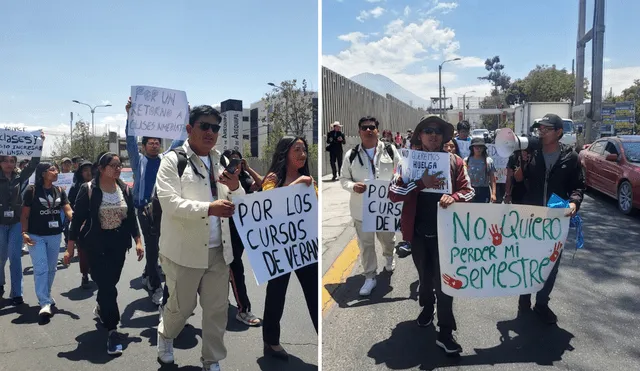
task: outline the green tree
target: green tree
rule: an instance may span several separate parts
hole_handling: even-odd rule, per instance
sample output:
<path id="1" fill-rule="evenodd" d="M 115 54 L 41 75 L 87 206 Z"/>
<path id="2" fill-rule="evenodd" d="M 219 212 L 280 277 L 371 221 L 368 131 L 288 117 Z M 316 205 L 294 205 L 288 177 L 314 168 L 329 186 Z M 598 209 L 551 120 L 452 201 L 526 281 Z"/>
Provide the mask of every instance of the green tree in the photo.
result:
<path id="1" fill-rule="evenodd" d="M 505 66 L 501 64 L 499 55 L 492 58 L 487 58 L 485 62 L 485 69 L 489 72 L 487 76 L 478 77 L 478 79 L 487 81 L 491 82 L 495 89 L 492 91 L 492 95 L 497 95 L 502 92 L 509 88 L 511 78 L 503 72 Z"/>
<path id="2" fill-rule="evenodd" d="M 253 157 L 252 155 L 250 143 L 245 142 L 244 144 L 243 153 L 243 158 Z"/>
<path id="3" fill-rule="evenodd" d="M 100 137 L 94 137 L 91 132 L 89 123 L 80 120 L 76 123 L 71 135 L 57 138 L 52 151 L 52 157 L 58 160 L 64 157 L 75 157 L 77 156 L 94 161 L 99 153 L 108 150 L 107 139 L 107 134 Z"/>
<path id="4" fill-rule="evenodd" d="M 520 104 L 524 102 L 568 102 L 573 100 L 575 95 L 575 77 L 565 69 L 557 69 L 555 65 L 550 66 L 542 65 L 537 65 L 525 78 L 515 80 L 506 91 L 506 95 L 505 100 L 508 105 Z M 589 82 L 586 78 L 584 82 L 585 90 L 585 98 L 589 98 L 588 90 L 589 86 Z"/>
<path id="5" fill-rule="evenodd" d="M 299 87 L 296 79 L 284 81 L 270 93 L 267 93 L 263 99 L 268 114 L 264 117 L 262 121 L 268 124 L 268 131 L 267 142 L 264 152 L 264 158 L 270 159 L 279 140 L 286 135 L 290 135 L 306 137 L 310 127 L 312 127 L 312 100 L 314 93 L 307 90 L 307 83 L 304 79 Z"/>

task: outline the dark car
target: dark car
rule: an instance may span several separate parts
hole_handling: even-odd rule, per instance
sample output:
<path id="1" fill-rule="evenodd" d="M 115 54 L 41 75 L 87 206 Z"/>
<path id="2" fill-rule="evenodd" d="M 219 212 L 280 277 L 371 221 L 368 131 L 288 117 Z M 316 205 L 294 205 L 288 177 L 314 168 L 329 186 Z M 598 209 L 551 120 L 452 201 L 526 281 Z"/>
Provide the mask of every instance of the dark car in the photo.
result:
<path id="1" fill-rule="evenodd" d="M 601 138 L 579 152 L 579 159 L 583 168 L 587 187 L 592 188 L 616 199 L 620 211 L 625 214 L 630 214 L 640 207 L 640 135 L 630 135 Z"/>

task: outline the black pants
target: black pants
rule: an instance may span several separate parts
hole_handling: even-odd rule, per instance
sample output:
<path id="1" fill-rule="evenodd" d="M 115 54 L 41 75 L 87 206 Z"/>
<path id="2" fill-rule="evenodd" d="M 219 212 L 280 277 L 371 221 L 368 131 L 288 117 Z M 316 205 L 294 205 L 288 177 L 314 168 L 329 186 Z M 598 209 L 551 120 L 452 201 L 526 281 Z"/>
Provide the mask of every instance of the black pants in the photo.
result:
<path id="1" fill-rule="evenodd" d="M 137 214 L 141 229 L 143 234 L 145 246 L 145 255 L 146 263 L 144 271 L 144 275 L 148 278 L 150 286 L 154 290 L 161 287 L 161 281 L 158 261 L 159 257 L 159 236 L 151 233 L 150 223 L 148 217 L 139 209 Z"/>
<path id="2" fill-rule="evenodd" d="M 240 240 L 239 243 L 234 243 L 232 244 L 234 259 L 230 266 L 230 281 L 239 312 L 251 312 L 251 304 L 247 294 L 247 290 L 245 282 L 244 268 L 242 258 L 244 247 Z"/>
<path id="3" fill-rule="evenodd" d="M 340 173 L 343 161 L 343 152 L 342 150 L 338 151 L 333 150 L 329 152 L 330 154 L 330 164 L 332 169 L 332 173 L 334 178 L 340 175 Z M 337 163 L 337 168 L 336 165 L 336 161 Z"/>
<path id="4" fill-rule="evenodd" d="M 557 275 L 562 254 L 561 252 L 548 278 L 545 282 L 542 289 L 536 293 L 536 306 L 543 307 L 547 307 L 550 300 L 550 295 L 553 289 Z M 530 304 L 531 300 L 531 294 L 524 295 L 520 295 L 519 299 L 519 303 L 525 303 Z"/>
<path id="5" fill-rule="evenodd" d="M 262 330 L 264 342 L 269 345 L 280 345 L 280 322 L 284 309 L 285 299 L 291 272 L 282 276 L 270 280 L 267 285 L 265 305 Z M 299 269 L 295 271 L 303 291 L 310 316 L 317 333 L 318 327 L 318 316 L 317 312 L 318 296 L 318 264 L 314 263 Z"/>
<path id="6" fill-rule="evenodd" d="M 119 281 L 125 260 L 125 255 L 128 250 L 124 247 L 127 240 L 131 238 L 129 234 L 122 233 L 118 230 L 111 231 L 103 231 L 102 240 L 105 241 L 104 246 L 99 248 L 91 248 L 87 249 L 92 280 L 98 285 L 97 302 L 100 308 L 100 318 L 103 325 L 107 330 L 115 330 L 120 320 L 120 315 L 117 300 L 118 291 L 116 287 Z"/>
<path id="7" fill-rule="evenodd" d="M 439 260 L 438 243 L 437 237 L 427 238 L 416 233 L 412 243 L 412 254 L 413 260 L 419 275 L 420 286 L 419 287 L 419 304 L 426 309 L 433 311 L 434 307 L 434 297 L 433 292 L 435 287 L 437 299 L 437 306 L 438 326 L 441 333 L 450 333 L 457 328 L 453 312 L 453 297 L 444 294 L 441 289 L 441 284 Z"/>

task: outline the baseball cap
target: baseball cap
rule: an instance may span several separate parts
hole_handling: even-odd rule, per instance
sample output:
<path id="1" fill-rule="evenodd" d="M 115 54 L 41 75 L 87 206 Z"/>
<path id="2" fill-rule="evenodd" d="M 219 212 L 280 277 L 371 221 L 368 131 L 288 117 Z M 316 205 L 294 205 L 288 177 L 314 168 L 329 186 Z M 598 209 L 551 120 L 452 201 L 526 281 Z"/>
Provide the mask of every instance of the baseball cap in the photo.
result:
<path id="1" fill-rule="evenodd" d="M 553 127 L 555 130 L 562 129 L 563 129 L 563 121 L 558 115 L 552 114 L 546 114 L 546 115 L 536 122 L 531 128 L 533 129 L 537 128 L 541 126 Z"/>
<path id="2" fill-rule="evenodd" d="M 62 157 L 61 163 L 70 162 L 72 162 L 70 158 L 66 157 L 64 157 L 63 159 Z"/>

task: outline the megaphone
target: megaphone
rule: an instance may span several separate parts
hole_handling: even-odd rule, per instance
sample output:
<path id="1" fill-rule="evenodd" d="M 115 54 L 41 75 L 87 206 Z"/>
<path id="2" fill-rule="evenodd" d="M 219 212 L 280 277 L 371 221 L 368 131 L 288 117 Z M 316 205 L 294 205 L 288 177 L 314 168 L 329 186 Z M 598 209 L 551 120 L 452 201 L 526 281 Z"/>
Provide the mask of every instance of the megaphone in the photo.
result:
<path id="1" fill-rule="evenodd" d="M 497 152 L 500 157 L 507 158 L 511 156 L 516 150 L 533 149 L 539 149 L 541 145 L 538 137 L 534 136 L 517 136 L 510 128 L 502 128 L 496 136 L 495 141 L 495 147 Z"/>

